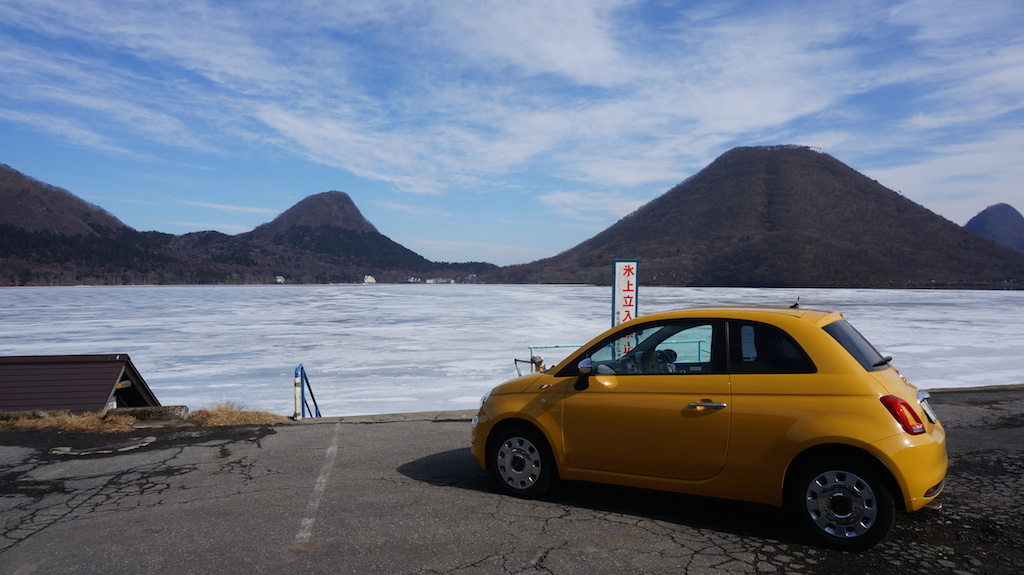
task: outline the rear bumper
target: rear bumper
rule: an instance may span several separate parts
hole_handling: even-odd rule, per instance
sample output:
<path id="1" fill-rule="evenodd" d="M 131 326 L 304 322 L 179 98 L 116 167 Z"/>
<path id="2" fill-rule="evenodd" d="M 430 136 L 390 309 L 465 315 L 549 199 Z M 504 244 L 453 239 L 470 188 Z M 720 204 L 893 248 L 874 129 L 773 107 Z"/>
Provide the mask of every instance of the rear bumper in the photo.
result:
<path id="1" fill-rule="evenodd" d="M 900 434 L 879 442 L 875 446 L 882 454 L 887 454 L 889 461 L 885 462 L 899 485 L 903 498 L 905 510 L 909 512 L 916 511 L 926 506 L 941 493 L 948 468 L 945 431 L 940 424 L 935 424 L 930 433 L 915 436 Z"/>

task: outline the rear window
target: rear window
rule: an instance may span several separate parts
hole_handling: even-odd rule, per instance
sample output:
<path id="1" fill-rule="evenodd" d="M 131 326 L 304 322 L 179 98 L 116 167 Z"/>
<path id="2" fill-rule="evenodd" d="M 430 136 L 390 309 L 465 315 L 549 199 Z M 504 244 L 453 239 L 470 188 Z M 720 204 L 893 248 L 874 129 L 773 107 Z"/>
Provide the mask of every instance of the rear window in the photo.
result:
<path id="1" fill-rule="evenodd" d="M 773 326 L 758 323 L 733 321 L 729 324 L 731 341 L 730 370 L 734 373 L 752 374 L 757 373 L 814 373 L 817 369 L 800 347 L 783 331 Z"/>
<path id="2" fill-rule="evenodd" d="M 838 342 L 869 372 L 886 368 L 883 356 L 874 348 L 870 342 L 845 320 L 840 320 L 824 327 L 824 330 Z"/>

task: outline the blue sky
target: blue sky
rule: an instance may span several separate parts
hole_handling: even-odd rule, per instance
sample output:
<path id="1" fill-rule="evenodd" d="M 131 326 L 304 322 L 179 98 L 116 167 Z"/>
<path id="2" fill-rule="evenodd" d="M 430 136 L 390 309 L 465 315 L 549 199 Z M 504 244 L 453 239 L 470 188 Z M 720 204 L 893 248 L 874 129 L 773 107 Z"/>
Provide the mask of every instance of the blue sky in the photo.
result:
<path id="1" fill-rule="evenodd" d="M 504 265 L 551 256 L 589 238 L 737 146 L 780 144 L 813 145 L 959 225 L 997 201 L 1024 209 L 1024 6 L 1019 0 L 649 2 L 617 0 L 518 1 L 384 0 L 374 2 L 185 0 L 3 0 L 0 11 L 0 162 L 98 204 L 135 229 L 176 233 L 213 229 L 234 235 L 268 221 L 306 196 L 330 190 L 346 191 L 380 232 L 434 261 L 487 261 Z"/>

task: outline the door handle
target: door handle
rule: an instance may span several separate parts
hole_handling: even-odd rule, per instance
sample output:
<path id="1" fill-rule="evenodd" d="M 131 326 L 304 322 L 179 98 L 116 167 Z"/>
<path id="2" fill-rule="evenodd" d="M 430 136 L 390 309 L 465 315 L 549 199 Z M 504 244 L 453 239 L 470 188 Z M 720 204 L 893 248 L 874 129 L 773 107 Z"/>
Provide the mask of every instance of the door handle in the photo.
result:
<path id="1" fill-rule="evenodd" d="M 695 402 L 688 404 L 688 407 L 698 410 L 709 409 L 722 409 L 728 406 L 726 403 L 722 403 L 706 401 L 700 402 Z"/>

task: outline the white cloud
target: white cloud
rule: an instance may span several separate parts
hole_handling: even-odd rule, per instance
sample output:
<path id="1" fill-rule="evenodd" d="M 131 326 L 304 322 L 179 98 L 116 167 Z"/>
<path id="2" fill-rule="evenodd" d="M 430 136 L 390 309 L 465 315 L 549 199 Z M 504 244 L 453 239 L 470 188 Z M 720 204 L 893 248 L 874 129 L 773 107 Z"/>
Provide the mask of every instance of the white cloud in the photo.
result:
<path id="1" fill-rule="evenodd" d="M 559 191 L 542 195 L 538 198 L 540 202 L 550 207 L 558 215 L 585 221 L 604 221 L 609 217 L 620 218 L 632 212 L 651 199 L 651 197 L 639 197 L 630 193 L 615 192 Z"/>
<path id="2" fill-rule="evenodd" d="M 64 91 L 37 78 L 37 93 L 57 104 L 90 110 L 159 142 L 195 148 L 230 147 L 224 136 L 283 144 L 318 161 L 419 193 L 440 193 L 452 187 L 477 187 L 523 169 L 598 185 L 627 187 L 670 181 L 726 144 L 822 111 L 887 79 L 886 70 L 859 70 L 855 64 L 862 52 L 841 42 L 878 25 L 869 6 L 843 15 L 784 4 L 778 11 L 729 5 L 715 13 L 682 12 L 677 21 L 657 25 L 640 19 L 637 3 L 624 1 L 421 3 L 399 1 L 360 7 L 313 0 L 288 6 L 263 1 L 241 11 L 235 4 L 187 1 L 113 4 L 91 0 L 73 3 L 44 1 L 8 3 L 0 17 L 49 36 L 103 48 L 74 63 L 55 55 L 46 63 L 75 85 Z M 95 84 L 113 80 L 110 90 Z"/>
<path id="3" fill-rule="evenodd" d="M 382 205 L 387 209 L 418 217 L 428 217 L 432 218 L 439 217 L 450 218 L 455 214 L 441 210 L 433 208 L 394 202 L 386 202 Z"/>
<path id="4" fill-rule="evenodd" d="M 389 182 L 401 190 L 424 194 L 435 194 L 441 191 L 436 169 L 422 159 L 427 156 L 429 143 L 401 133 L 393 133 L 383 130 L 375 131 L 356 120 L 334 117 L 306 117 L 275 106 L 265 106 L 255 113 L 259 119 L 280 135 L 296 144 L 314 159 L 325 164 L 340 167 L 367 179 Z"/>
<path id="5" fill-rule="evenodd" d="M 434 26 L 447 43 L 457 47 L 465 57 L 484 67 L 512 66 L 519 69 L 513 72 L 529 75 L 552 74 L 584 85 L 613 86 L 629 80 L 635 75 L 635 64 L 622 54 L 614 18 L 617 10 L 629 3 L 617 0 L 569 0 L 557 2 L 546 0 L 529 0 L 514 2 L 499 0 L 485 0 L 473 2 L 440 3 Z"/>
<path id="6" fill-rule="evenodd" d="M 931 156 L 926 160 L 894 168 L 866 171 L 869 175 L 888 187 L 900 191 L 910 198 L 961 225 L 989 205 L 1002 202 L 1020 208 L 1022 183 L 1024 179 L 1024 165 L 1020 161 L 1020 151 L 1024 149 L 1024 129 L 997 134 L 994 138 L 976 142 L 935 146 L 929 149 Z"/>
<path id="7" fill-rule="evenodd" d="M 913 27 L 913 36 L 916 40 L 932 45 L 947 47 L 954 43 L 960 47 L 965 38 L 973 39 L 990 38 L 985 31 L 1001 30 L 1006 25 L 1018 24 L 1024 15 L 1024 6 L 1015 0 L 983 0 L 967 6 L 962 2 L 955 0 L 907 0 L 893 5 L 888 12 L 888 19 L 893 24 Z"/>
<path id="8" fill-rule="evenodd" d="M 276 215 L 279 213 L 279 210 L 242 206 L 228 205 L 188 201 L 183 201 L 184 204 L 199 207 L 207 208 L 222 211 L 238 213 L 250 213 Z"/>
<path id="9" fill-rule="evenodd" d="M 67 119 L 46 114 L 24 112 L 6 109 L 0 109 L 0 119 L 11 121 L 31 127 L 45 133 L 55 135 L 74 144 L 119 155 L 136 155 L 135 152 L 119 146 L 101 134 L 95 132 L 73 119 Z"/>
<path id="10" fill-rule="evenodd" d="M 237 87 L 263 85 L 268 79 L 287 77 L 287 70 L 276 62 L 271 46 L 260 46 L 241 5 L 196 1 L 113 2 L 105 0 L 77 0 L 72 3 L 55 0 L 11 0 L 0 13 L 2 20 L 12 21 L 58 40 L 75 40 L 161 66 L 174 66 L 202 76 L 208 80 Z"/>

